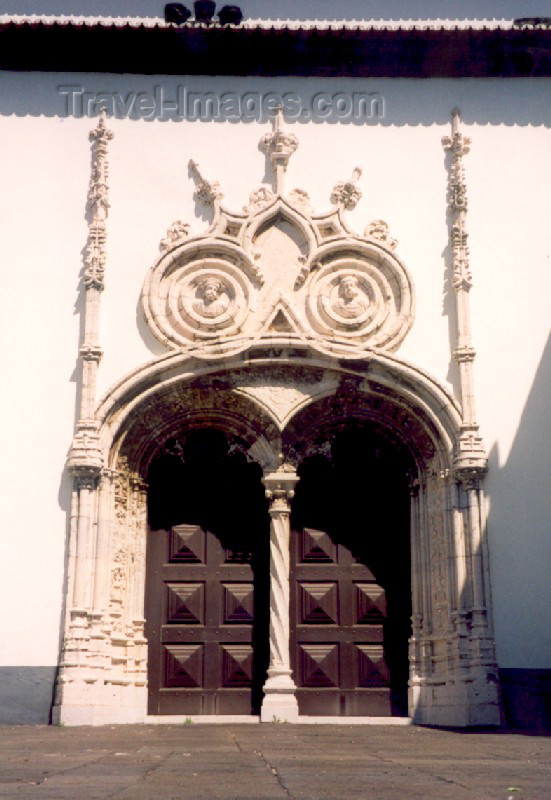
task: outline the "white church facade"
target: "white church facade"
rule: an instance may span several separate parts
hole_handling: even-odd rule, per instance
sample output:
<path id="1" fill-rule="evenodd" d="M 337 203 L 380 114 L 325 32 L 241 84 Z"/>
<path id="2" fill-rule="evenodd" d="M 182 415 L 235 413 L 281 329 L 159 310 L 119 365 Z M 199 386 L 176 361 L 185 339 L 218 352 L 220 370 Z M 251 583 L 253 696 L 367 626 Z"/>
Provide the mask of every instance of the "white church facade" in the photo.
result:
<path id="1" fill-rule="evenodd" d="M 549 87 L 549 33 L 540 20 L 519 24 L 510 20 L 441 21 L 405 22 L 402 8 L 388 21 L 343 19 L 345 34 L 307 16 L 286 25 L 265 18 L 235 26 L 163 23 L 144 2 L 142 28 L 114 21 L 3 19 L 2 136 L 5 157 L 1 248 L 6 271 L 4 324 L 6 347 L 3 594 L 2 722 L 52 722 L 66 725 L 185 721 L 406 721 L 430 725 L 550 725 L 549 451 L 545 400 L 549 397 Z M 479 44 L 481 66 L 442 64 L 450 40 L 461 53 Z M 142 61 L 117 75 L 129 41 L 152 46 Z M 222 71 L 216 59 L 236 51 L 242 72 Z M 46 44 L 65 42 L 62 60 L 50 60 Z M 301 69 L 274 68 L 301 56 Z M 406 53 L 415 76 L 404 75 Z M 390 55 L 376 50 L 381 36 Z"/>

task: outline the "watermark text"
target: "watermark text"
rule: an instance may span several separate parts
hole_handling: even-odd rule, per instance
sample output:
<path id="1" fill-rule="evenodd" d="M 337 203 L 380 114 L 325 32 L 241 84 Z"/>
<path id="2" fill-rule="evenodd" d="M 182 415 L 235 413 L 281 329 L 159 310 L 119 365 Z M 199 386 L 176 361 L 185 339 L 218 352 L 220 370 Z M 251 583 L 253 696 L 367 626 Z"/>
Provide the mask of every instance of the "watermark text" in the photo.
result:
<path id="1" fill-rule="evenodd" d="M 372 120 L 385 117 L 385 100 L 379 92 L 318 92 L 308 96 L 292 92 L 227 92 L 221 93 L 195 91 L 181 84 L 170 89 L 162 85 L 155 85 L 151 91 L 105 92 L 91 92 L 78 85 L 62 85 L 57 88 L 63 103 L 65 115 L 77 117 L 96 117 L 102 108 L 112 117 L 151 120 L 175 119 L 227 121 L 260 121 L 274 115 L 278 107 L 282 107 L 286 120 L 321 121 L 326 120 L 359 121 Z"/>

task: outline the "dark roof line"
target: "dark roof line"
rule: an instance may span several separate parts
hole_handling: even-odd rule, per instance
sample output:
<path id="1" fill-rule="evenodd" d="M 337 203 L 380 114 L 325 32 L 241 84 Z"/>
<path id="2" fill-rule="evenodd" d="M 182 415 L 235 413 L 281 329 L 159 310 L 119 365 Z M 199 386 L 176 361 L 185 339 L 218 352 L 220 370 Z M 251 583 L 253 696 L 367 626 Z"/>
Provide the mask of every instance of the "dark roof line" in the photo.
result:
<path id="1" fill-rule="evenodd" d="M 481 28 L 404 29 L 258 28 L 192 25 L 172 26 L 119 25 L 28 22 L 0 24 L 0 68 L 6 70 L 196 75 L 398 77 L 424 78 L 439 77 L 551 77 L 551 30 L 544 28 L 485 29 Z"/>

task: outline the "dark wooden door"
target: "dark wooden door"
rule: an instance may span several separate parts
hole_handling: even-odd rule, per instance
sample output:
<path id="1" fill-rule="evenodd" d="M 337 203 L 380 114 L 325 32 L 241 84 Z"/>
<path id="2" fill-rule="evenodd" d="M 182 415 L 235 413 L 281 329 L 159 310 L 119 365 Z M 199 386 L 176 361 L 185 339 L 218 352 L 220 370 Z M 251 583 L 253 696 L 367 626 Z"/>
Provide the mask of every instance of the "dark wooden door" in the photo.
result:
<path id="1" fill-rule="evenodd" d="M 310 528 L 292 532 L 291 543 L 291 658 L 294 677 L 298 687 L 297 695 L 300 714 L 322 716 L 385 716 L 391 714 L 390 673 L 385 660 L 383 631 L 387 613 L 385 593 L 368 567 L 354 558 L 350 549 L 332 538 L 327 532 Z"/>
<path id="2" fill-rule="evenodd" d="M 153 461 L 148 474 L 148 512 L 149 528 L 146 579 L 146 635 L 148 640 L 149 713 L 194 715 L 259 713 L 268 659 L 269 558 L 269 519 L 259 466 L 248 461 L 240 444 L 216 429 L 205 428 L 190 432 L 181 438 L 167 442 L 162 453 Z"/>
<path id="3" fill-rule="evenodd" d="M 265 642 L 267 635 L 257 631 L 255 625 L 255 587 L 251 552 L 223 547 L 217 535 L 197 525 L 180 524 L 166 530 L 150 532 L 148 558 L 147 633 L 149 641 L 149 713 L 202 715 L 215 714 L 250 714 L 258 709 L 265 670 Z"/>

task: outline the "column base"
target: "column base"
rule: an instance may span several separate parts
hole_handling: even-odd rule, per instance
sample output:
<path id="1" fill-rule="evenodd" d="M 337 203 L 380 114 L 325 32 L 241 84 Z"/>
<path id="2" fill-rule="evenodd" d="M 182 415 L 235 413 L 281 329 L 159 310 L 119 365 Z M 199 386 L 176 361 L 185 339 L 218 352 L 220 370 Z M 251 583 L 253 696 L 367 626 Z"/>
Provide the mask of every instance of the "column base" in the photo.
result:
<path id="1" fill-rule="evenodd" d="M 263 688 L 265 696 L 261 708 L 261 722 L 298 722 L 298 703 L 295 695 L 296 687 L 289 671 L 276 668 L 268 668 L 268 677 Z"/>
<path id="2" fill-rule="evenodd" d="M 298 723 L 298 703 L 294 693 L 282 692 L 272 692 L 266 694 L 262 703 L 260 721 L 265 722 L 284 723 L 282 722 L 294 723 Z"/>

